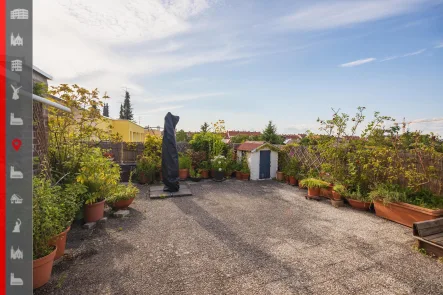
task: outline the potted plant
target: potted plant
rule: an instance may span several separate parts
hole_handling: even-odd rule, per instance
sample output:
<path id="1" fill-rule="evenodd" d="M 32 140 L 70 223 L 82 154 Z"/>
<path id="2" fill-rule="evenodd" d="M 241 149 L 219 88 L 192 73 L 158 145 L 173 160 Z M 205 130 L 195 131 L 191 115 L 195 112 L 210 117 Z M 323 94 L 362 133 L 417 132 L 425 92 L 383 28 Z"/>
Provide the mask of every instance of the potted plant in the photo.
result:
<path id="1" fill-rule="evenodd" d="M 102 156 L 100 148 L 92 148 L 89 152 L 84 154 L 81 161 L 81 165 L 79 173 L 76 181 L 87 186 L 88 191 L 84 195 L 84 219 L 86 223 L 95 222 L 103 218 L 104 214 L 104 210 L 105 198 L 112 194 L 120 179 L 120 166 L 107 158 Z"/>
<path id="2" fill-rule="evenodd" d="M 215 181 L 222 181 L 224 178 L 226 166 L 226 159 L 223 155 L 219 155 L 215 157 L 214 157 L 212 161 L 212 168 L 214 171 L 214 175 L 213 177 Z"/>
<path id="3" fill-rule="evenodd" d="M 353 208 L 358 210 L 365 211 L 369 210 L 372 202 L 367 193 L 365 193 L 362 189 L 361 191 L 360 185 L 357 185 L 357 189 L 353 190 L 348 189 L 343 196 Z"/>
<path id="4" fill-rule="evenodd" d="M 71 184 L 66 184 L 64 187 L 60 186 L 53 186 L 53 192 L 58 198 L 56 205 L 60 208 L 62 213 L 60 217 L 60 221 L 63 227 L 63 231 L 59 233 L 55 236 L 49 241 L 50 245 L 56 246 L 57 248 L 56 254 L 54 260 L 61 258 L 64 254 L 65 249 L 66 245 L 66 238 L 69 231 L 72 223 L 77 213 L 82 205 L 82 201 L 81 196 L 88 190 L 85 186 L 79 183 L 75 183 Z"/>
<path id="5" fill-rule="evenodd" d="M 297 179 L 296 177 L 300 170 L 299 168 L 299 164 L 298 160 L 294 157 L 293 156 L 290 160 L 289 164 L 287 165 L 288 167 L 287 172 L 289 179 L 289 184 L 293 186 L 296 186 L 297 184 Z"/>
<path id="6" fill-rule="evenodd" d="M 204 179 L 208 179 L 209 177 L 209 172 L 210 166 L 208 162 L 206 161 L 202 161 L 199 166 L 200 167 L 199 172 L 200 173 L 202 178 Z"/>
<path id="7" fill-rule="evenodd" d="M 241 180 L 242 178 L 242 171 L 241 173 L 242 167 L 242 163 L 239 162 L 235 162 L 233 166 L 234 172 L 235 170 L 235 175 L 237 180 Z"/>
<path id="8" fill-rule="evenodd" d="M 413 222 L 419 222 L 443 217 L 443 201 L 442 197 L 434 195 L 432 192 L 425 190 L 420 190 L 415 192 L 397 185 L 385 184 L 377 185 L 374 190 L 370 192 L 369 197 L 373 200 L 375 209 L 376 215 L 412 228 Z"/>
<path id="9" fill-rule="evenodd" d="M 342 196 L 346 195 L 346 193 L 347 191 L 345 186 L 343 185 L 337 184 L 333 186 L 333 189 L 331 193 L 331 204 L 335 207 L 339 207 L 343 206 L 344 202 L 343 201 Z"/>
<path id="10" fill-rule="evenodd" d="M 142 155 L 138 157 L 136 165 L 136 173 L 138 180 L 139 184 L 149 184 L 153 182 L 155 176 L 155 172 L 158 168 L 153 157 L 144 155 Z"/>
<path id="11" fill-rule="evenodd" d="M 231 159 L 227 159 L 225 171 L 225 177 L 229 179 L 230 178 L 231 178 L 234 171 L 234 167 L 233 169 L 235 162 Z"/>
<path id="12" fill-rule="evenodd" d="M 241 172 L 242 176 L 242 180 L 249 180 L 250 174 L 250 169 L 248 165 L 248 163 L 245 157 L 243 160 Z"/>
<path id="13" fill-rule="evenodd" d="M 188 178 L 189 172 L 190 167 L 191 169 L 192 162 L 190 157 L 186 155 L 180 155 L 179 158 L 179 176 L 180 180 L 185 180 Z"/>
<path id="14" fill-rule="evenodd" d="M 61 207 L 57 206 L 60 188 L 56 186 L 52 186 L 50 181 L 42 177 L 35 176 L 33 179 L 33 240 L 33 289 L 39 288 L 48 282 L 51 276 L 53 264 L 57 249 L 54 245 L 50 243 L 51 239 L 58 234 L 63 231 L 66 224 L 62 222 L 63 213 Z"/>
<path id="15" fill-rule="evenodd" d="M 201 173 L 197 170 L 195 170 L 195 169 L 191 167 L 191 169 L 189 171 L 191 181 L 195 182 L 199 182 L 200 181 L 202 177 L 201 178 Z"/>
<path id="16" fill-rule="evenodd" d="M 132 180 L 131 182 L 133 172 L 131 171 L 130 179 L 128 185 L 118 184 L 113 193 L 109 195 L 106 199 L 106 203 L 114 210 L 120 210 L 128 208 L 132 203 L 139 193 L 139 189 L 133 185 Z"/>
<path id="17" fill-rule="evenodd" d="M 329 187 L 329 183 L 326 182 L 318 179 L 312 178 L 308 178 L 301 181 L 300 181 L 302 186 L 308 188 L 308 196 L 313 197 L 319 197 L 320 195 L 320 189 Z"/>

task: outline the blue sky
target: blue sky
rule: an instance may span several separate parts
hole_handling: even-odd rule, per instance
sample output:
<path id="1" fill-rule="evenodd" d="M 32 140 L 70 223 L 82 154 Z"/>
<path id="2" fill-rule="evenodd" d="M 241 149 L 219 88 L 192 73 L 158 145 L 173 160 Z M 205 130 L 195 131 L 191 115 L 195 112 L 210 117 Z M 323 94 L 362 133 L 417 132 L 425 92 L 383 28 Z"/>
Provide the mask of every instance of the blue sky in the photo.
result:
<path id="1" fill-rule="evenodd" d="M 198 130 L 202 123 L 224 119 L 229 129 L 260 130 L 272 119 L 281 133 L 301 133 L 307 129 L 316 130 L 316 117 L 329 117 L 332 107 L 353 113 L 357 106 L 367 106 L 369 115 L 375 111 L 408 121 L 443 117 L 443 0 L 303 1 L 241 1 L 181 0 L 177 1 L 143 0 L 110 1 L 100 0 L 54 1 L 37 1 L 34 5 L 34 63 L 54 76 L 53 84 L 64 83 L 76 83 L 85 87 L 95 87 L 111 96 L 110 111 L 112 117 L 117 117 L 125 86 L 131 93 L 135 117 L 143 125 L 162 126 L 164 116 L 168 110 L 182 117 L 178 127 L 187 130 Z M 443 133 L 443 121 L 432 123 L 411 124 L 410 128 Z"/>

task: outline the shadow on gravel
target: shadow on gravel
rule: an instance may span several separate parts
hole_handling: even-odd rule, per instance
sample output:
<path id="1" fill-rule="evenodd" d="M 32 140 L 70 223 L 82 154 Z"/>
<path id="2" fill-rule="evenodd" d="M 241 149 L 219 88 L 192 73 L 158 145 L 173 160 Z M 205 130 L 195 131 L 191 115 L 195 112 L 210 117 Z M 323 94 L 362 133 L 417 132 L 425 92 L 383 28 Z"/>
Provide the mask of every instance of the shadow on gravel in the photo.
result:
<path id="1" fill-rule="evenodd" d="M 288 264 L 279 260 L 252 244 L 245 241 L 221 221 L 217 219 L 191 199 L 184 199 L 176 198 L 171 201 L 184 213 L 193 217 L 194 220 L 204 229 L 212 234 L 231 249 L 239 254 L 239 257 L 250 264 L 268 271 L 283 274 L 283 277 L 295 277 L 303 275 L 303 279 L 309 279 L 306 274 L 302 272 L 302 270 L 293 268 Z"/>

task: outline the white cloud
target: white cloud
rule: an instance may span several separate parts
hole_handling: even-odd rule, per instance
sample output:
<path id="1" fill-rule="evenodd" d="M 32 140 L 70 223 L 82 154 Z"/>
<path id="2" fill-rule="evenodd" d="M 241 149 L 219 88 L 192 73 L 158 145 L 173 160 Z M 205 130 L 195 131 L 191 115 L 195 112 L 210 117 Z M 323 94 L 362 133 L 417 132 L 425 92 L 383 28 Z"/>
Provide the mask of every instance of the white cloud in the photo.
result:
<path id="1" fill-rule="evenodd" d="M 152 113 L 165 112 L 177 109 L 183 108 L 185 106 L 180 105 L 178 106 L 168 106 L 156 108 L 150 109 L 142 113 L 137 113 L 137 116 L 142 116 L 152 114 Z"/>
<path id="2" fill-rule="evenodd" d="M 418 55 L 423 53 L 427 50 L 425 49 L 421 49 L 416 51 L 408 53 L 398 56 L 393 56 L 385 58 L 379 61 L 381 62 L 388 61 L 400 58 L 412 56 Z"/>
<path id="3" fill-rule="evenodd" d="M 340 65 L 340 67 L 353 67 L 361 65 L 372 62 L 376 60 L 376 58 L 365 58 L 367 59 L 362 59 L 346 63 Z"/>
<path id="4" fill-rule="evenodd" d="M 302 31 L 320 30 L 343 27 L 378 20 L 411 12 L 419 8 L 420 5 L 432 1 L 422 0 L 374 0 L 370 1 L 326 1 L 301 8 L 293 13 L 280 19 L 280 26 L 284 28 Z"/>
<path id="5" fill-rule="evenodd" d="M 443 48 L 443 42 L 441 42 L 434 47 L 434 48 L 439 49 L 439 48 Z"/>

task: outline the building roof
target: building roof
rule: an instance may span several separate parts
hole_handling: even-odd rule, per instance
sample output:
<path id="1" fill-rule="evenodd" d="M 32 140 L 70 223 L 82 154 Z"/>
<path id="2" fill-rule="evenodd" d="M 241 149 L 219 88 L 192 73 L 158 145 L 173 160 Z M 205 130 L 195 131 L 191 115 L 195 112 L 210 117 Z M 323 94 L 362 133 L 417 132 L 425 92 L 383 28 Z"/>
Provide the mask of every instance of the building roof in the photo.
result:
<path id="1" fill-rule="evenodd" d="M 228 130 L 227 132 L 226 130 L 225 138 L 230 138 L 234 136 L 242 135 L 251 136 L 257 136 L 261 135 L 261 132 L 253 131 L 244 131 L 232 130 Z"/>
<path id="2" fill-rule="evenodd" d="M 244 151 L 251 151 L 258 148 L 259 147 L 265 144 L 265 142 L 263 141 L 246 141 L 240 145 L 237 149 L 237 150 Z"/>
<path id="3" fill-rule="evenodd" d="M 33 70 L 37 72 L 48 79 L 51 80 L 53 79 L 53 77 L 42 70 L 34 65 L 33 68 Z"/>

